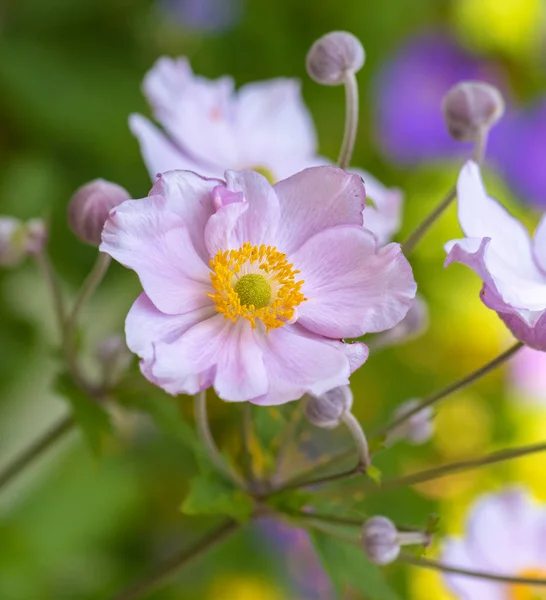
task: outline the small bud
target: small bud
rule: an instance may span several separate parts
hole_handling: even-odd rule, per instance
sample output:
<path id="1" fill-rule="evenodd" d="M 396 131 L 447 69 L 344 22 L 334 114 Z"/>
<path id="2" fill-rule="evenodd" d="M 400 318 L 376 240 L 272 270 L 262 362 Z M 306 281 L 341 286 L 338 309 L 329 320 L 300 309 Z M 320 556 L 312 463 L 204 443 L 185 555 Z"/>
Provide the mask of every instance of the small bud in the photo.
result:
<path id="1" fill-rule="evenodd" d="M 96 246 L 100 245 L 102 231 L 111 209 L 130 198 L 129 193 L 119 185 L 100 179 L 96 179 L 79 188 L 72 197 L 68 209 L 68 223 L 70 228 L 76 236 L 86 243 Z"/>
<path id="2" fill-rule="evenodd" d="M 16 218 L 8 217 L 0 217 L 0 267 L 12 267 L 18 265 L 26 256 L 38 254 L 42 249 L 45 243 L 47 235 L 45 225 L 41 219 L 32 219 L 25 223 Z"/>
<path id="3" fill-rule="evenodd" d="M 401 440 L 405 440 L 414 445 L 421 445 L 428 441 L 432 436 L 434 431 L 433 418 L 433 411 L 431 407 L 425 407 L 395 428 L 390 433 L 387 439 L 387 444 L 391 445 L 395 442 Z M 419 406 L 419 402 L 416 398 L 407 401 L 398 407 L 394 414 L 394 419 L 396 420 L 406 415 Z"/>
<path id="4" fill-rule="evenodd" d="M 133 357 L 121 335 L 112 335 L 100 341 L 97 347 L 95 354 L 97 360 L 101 366 L 103 382 L 108 385 L 112 385 L 118 382 L 122 375 L 126 372 L 130 365 Z"/>
<path id="5" fill-rule="evenodd" d="M 305 414 L 308 420 L 315 426 L 328 429 L 337 427 L 345 413 L 350 410 L 353 400 L 352 392 L 348 386 L 341 386 L 331 390 L 320 396 L 308 395 L 305 406 Z"/>
<path id="6" fill-rule="evenodd" d="M 364 48 L 358 39 L 350 33 L 341 31 L 336 31 L 327 34 L 315 41 L 308 53 L 306 62 L 308 75 L 318 83 L 325 85 L 339 85 L 345 82 L 346 74 L 350 72 L 355 73 L 359 71 L 364 64 L 365 58 Z"/>
<path id="7" fill-rule="evenodd" d="M 484 82 L 474 81 L 466 81 L 453 86 L 444 97 L 442 104 L 442 109 L 447 127 L 450 134 L 456 141 L 476 141 L 482 132 L 492 127 L 503 115 L 505 106 L 503 98 L 499 90 L 493 86 Z"/>
<path id="8" fill-rule="evenodd" d="M 391 563 L 396 560 L 400 553 L 401 546 L 410 545 L 419 545 L 428 546 L 431 541 L 431 534 L 423 531 L 399 531 L 393 522 L 388 518 L 381 516 L 376 516 L 367 520 L 364 524 L 363 529 L 362 542 L 365 553 L 371 562 L 378 565 L 385 565 Z"/>

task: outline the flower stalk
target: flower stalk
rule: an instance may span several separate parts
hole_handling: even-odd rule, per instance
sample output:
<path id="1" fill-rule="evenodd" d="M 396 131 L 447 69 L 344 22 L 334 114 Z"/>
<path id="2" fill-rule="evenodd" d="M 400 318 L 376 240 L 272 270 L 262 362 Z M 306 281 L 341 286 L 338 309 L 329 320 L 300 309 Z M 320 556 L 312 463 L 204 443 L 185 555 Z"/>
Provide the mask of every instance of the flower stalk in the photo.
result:
<path id="1" fill-rule="evenodd" d="M 346 411 L 341 418 L 349 430 L 354 440 L 359 458 L 359 467 L 365 472 L 366 470 L 371 464 L 369 449 L 368 443 L 364 432 L 360 424 L 351 411 Z"/>
<path id="2" fill-rule="evenodd" d="M 354 71 L 347 71 L 344 82 L 346 103 L 345 129 L 338 162 L 339 167 L 345 170 L 349 167 L 354 149 L 358 127 L 359 107 L 359 98 L 358 85 Z"/>

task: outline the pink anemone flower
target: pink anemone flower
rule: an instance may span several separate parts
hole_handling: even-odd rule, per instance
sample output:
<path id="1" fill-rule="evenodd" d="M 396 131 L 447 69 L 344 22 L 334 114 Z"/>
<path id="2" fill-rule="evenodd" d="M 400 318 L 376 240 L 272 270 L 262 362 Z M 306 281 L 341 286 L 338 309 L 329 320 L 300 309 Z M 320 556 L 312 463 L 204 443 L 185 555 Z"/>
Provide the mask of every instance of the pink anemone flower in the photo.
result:
<path id="1" fill-rule="evenodd" d="M 517 339 L 538 350 L 546 350 L 546 218 L 542 219 L 532 240 L 523 224 L 508 213 L 506 209 L 495 200 L 487 196 L 477 163 L 470 161 L 462 169 L 457 183 L 459 221 L 466 238 L 449 242 L 445 247 L 448 254 L 445 262 L 446 266 L 454 262 L 460 262 L 474 270 L 483 281 L 481 296 L 483 303 L 496 312 Z"/>
<path id="2" fill-rule="evenodd" d="M 305 392 L 317 395 L 349 382 L 349 375 L 366 361 L 369 349 L 362 343 L 346 343 L 341 340 L 391 328 L 405 316 L 417 291 L 411 268 L 397 243 L 378 248 L 376 237 L 363 227 L 364 187 L 360 178 L 333 167 L 314 167 L 271 186 L 265 177 L 253 171 L 226 171 L 225 180 L 206 179 L 187 171 L 169 171 L 160 177 L 146 199 L 128 201 L 112 210 L 104 229 L 101 250 L 137 272 L 144 290 L 129 312 L 126 323 L 127 346 L 140 357 L 144 376 L 171 394 L 193 394 L 212 386 L 222 400 L 249 401 L 259 404 L 280 404 L 300 398 Z"/>

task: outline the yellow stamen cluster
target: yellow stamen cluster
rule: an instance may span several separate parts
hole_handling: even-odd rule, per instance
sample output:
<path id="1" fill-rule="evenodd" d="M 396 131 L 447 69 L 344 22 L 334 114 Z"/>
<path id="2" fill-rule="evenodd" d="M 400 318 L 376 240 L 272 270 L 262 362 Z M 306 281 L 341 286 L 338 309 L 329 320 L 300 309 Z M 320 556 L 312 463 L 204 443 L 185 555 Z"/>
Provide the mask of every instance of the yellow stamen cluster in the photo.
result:
<path id="1" fill-rule="evenodd" d="M 283 326 L 294 317 L 295 307 L 306 300 L 301 291 L 304 280 L 296 281 L 295 276 L 299 273 L 287 260 L 285 255 L 272 246 L 253 246 L 247 242 L 237 250 L 219 251 L 210 262 L 211 272 L 210 276 L 214 292 L 208 295 L 215 301 L 217 311 L 234 322 L 240 317 L 247 319 L 255 329 L 257 320 L 261 320 L 265 326 L 266 331 Z M 247 304 L 253 297 L 257 304 Z"/>

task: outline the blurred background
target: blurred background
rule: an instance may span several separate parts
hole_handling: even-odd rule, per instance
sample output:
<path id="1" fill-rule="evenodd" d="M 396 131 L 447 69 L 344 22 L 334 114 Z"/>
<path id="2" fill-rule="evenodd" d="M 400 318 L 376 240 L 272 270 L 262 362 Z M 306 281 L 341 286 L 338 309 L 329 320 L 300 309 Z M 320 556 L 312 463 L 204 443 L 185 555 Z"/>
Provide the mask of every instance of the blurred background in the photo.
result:
<path id="1" fill-rule="evenodd" d="M 546 6 L 542 0 L 321 0 L 2 0 L 0 6 L 0 213 L 26 219 L 40 215 L 51 223 L 50 252 L 67 294 L 74 294 L 93 263 L 97 252 L 77 240 L 66 227 L 66 206 L 74 189 L 99 176 L 120 183 L 136 198 L 146 195 L 151 183 L 127 124 L 129 112 L 150 113 L 139 88 L 144 74 L 161 55 L 188 56 L 195 72 L 210 78 L 231 74 L 238 84 L 276 77 L 300 77 L 305 100 L 315 120 L 321 154 L 335 161 L 343 132 L 344 106 L 342 89 L 319 87 L 306 76 L 304 59 L 314 39 L 332 29 L 348 29 L 362 40 L 367 53 L 366 67 L 357 75 L 361 86 L 361 122 L 353 164 L 405 192 L 403 238 L 451 187 L 466 148 L 448 140 L 439 110 L 442 96 L 454 82 L 473 77 L 496 83 L 505 93 L 508 114 L 492 134 L 486 177 L 491 190 L 532 227 L 546 203 Z M 76 430 L 0 493 L 0 600 L 103 600 L 206 530 L 214 518 L 185 516 L 178 509 L 197 466 L 179 436 L 122 407 L 115 414 L 116 435 L 105 440 L 100 458 L 92 454 Z M 383 423 L 399 403 L 435 389 L 482 364 L 512 342 L 499 320 L 478 301 L 479 280 L 459 265 L 443 271 L 443 243 L 459 234 L 453 206 L 424 240 L 412 258 L 415 275 L 430 312 L 430 326 L 420 339 L 375 353 L 354 377 L 355 413 L 365 427 Z M 70 408 L 52 387 L 60 366 L 52 308 L 42 280 L 31 262 L 15 270 L 0 271 L 0 466 L 5 464 Z M 529 351 L 511 365 L 443 403 L 436 418 L 436 432 L 430 443 L 418 448 L 402 444 L 382 454 L 377 464 L 385 475 L 402 474 L 510 446 L 542 440 L 546 432 L 546 360 Z M 147 597 L 156 600 L 329 600 L 336 597 L 304 533 L 266 521 L 249 527 L 184 571 L 165 587 Z M 398 491 L 362 497 L 353 489 L 330 499 L 362 516 L 380 512 L 403 524 L 421 526 L 432 512 L 439 515 L 441 534 L 456 534 L 462 530 L 467 507 L 479 494 L 512 482 L 526 487 L 546 502 L 545 458 L 540 455 Z M 89 362 L 100 339 L 123 331 L 124 318 L 139 289 L 135 275 L 115 265 L 83 316 L 80 345 Z M 397 598 L 447 600 L 451 597 L 436 574 L 395 565 L 384 570 Z M 308 458 L 348 444 L 345 432 L 322 434 L 302 424 L 300 449 L 292 447 L 289 463 L 304 465 Z M 236 452 L 240 445 L 240 407 L 211 402 L 212 427 L 221 447 Z M 171 400 L 144 385 L 134 364 L 132 378 L 151 402 L 170 403 L 191 424 L 191 399 Z M 256 457 L 266 465 L 279 442 L 270 435 Z M 363 588 L 348 591 L 346 598 L 374 600 Z M 270 415 L 271 419 L 290 419 L 292 406 Z"/>

